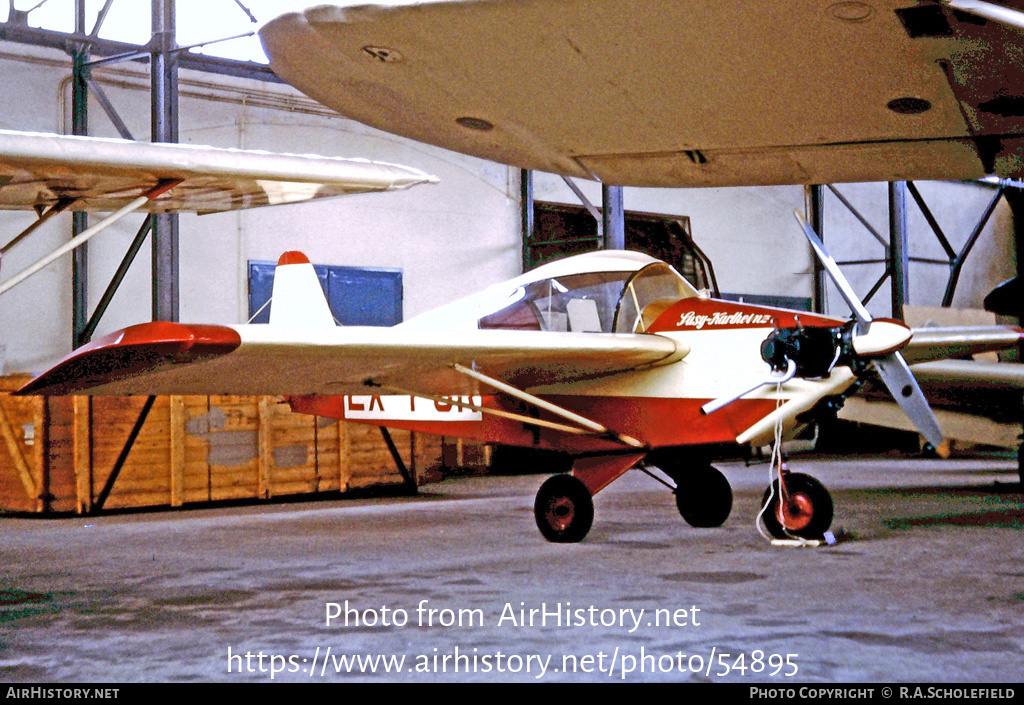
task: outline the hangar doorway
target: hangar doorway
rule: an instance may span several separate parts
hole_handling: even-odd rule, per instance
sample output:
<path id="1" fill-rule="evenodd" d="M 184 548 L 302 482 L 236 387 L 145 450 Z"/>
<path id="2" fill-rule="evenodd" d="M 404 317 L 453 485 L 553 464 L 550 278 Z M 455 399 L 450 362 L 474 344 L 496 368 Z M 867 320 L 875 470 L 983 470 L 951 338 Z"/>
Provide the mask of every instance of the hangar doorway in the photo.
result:
<path id="1" fill-rule="evenodd" d="M 717 295 L 718 289 L 711 262 L 692 239 L 689 217 L 684 216 L 625 211 L 625 245 L 627 249 L 643 252 L 673 265 L 679 273 L 698 289 L 708 289 Z M 534 203 L 534 229 L 524 241 L 524 261 L 529 269 L 559 257 L 601 249 L 602 243 L 595 218 L 585 207 L 538 201 Z"/>

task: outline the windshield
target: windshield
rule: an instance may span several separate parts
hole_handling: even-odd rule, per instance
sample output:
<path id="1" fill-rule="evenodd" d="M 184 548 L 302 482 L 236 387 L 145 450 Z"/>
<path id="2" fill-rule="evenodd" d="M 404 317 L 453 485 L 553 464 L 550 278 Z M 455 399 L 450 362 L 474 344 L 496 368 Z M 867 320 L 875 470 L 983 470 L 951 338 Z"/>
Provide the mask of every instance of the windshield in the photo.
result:
<path id="1" fill-rule="evenodd" d="M 479 319 L 478 326 L 484 329 L 501 329 L 579 332 L 643 332 L 651 323 L 645 318 L 655 310 L 647 308 L 652 304 L 664 303 L 665 307 L 681 298 L 696 295 L 696 291 L 667 264 L 655 262 L 637 271 L 622 271 L 575 274 L 546 279 L 517 287 L 498 310 Z"/>
<path id="2" fill-rule="evenodd" d="M 644 332 L 667 308 L 681 299 L 696 296 L 697 290 L 691 285 L 669 265 L 662 262 L 657 262 L 646 266 L 634 274 L 627 283 L 616 312 L 614 332 L 623 333 Z"/>

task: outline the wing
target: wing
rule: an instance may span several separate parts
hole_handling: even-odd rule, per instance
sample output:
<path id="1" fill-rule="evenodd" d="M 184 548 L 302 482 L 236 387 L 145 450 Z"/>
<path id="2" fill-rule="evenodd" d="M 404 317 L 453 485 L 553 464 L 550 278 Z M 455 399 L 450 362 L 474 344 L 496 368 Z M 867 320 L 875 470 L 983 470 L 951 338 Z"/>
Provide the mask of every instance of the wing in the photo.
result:
<path id="1" fill-rule="evenodd" d="M 1024 332 L 1016 326 L 997 325 L 993 326 L 935 327 L 914 328 L 911 340 L 901 351 L 908 363 L 913 364 L 958 357 L 962 357 L 982 352 L 1004 350 L 1019 344 L 1024 338 Z"/>
<path id="2" fill-rule="evenodd" d="M 679 358 L 676 343 L 663 336 L 487 330 L 471 330 L 452 335 L 410 331 L 402 328 L 340 327 L 325 329 L 283 328 L 265 325 L 211 326 L 158 322 L 141 324 L 109 335 L 82 347 L 25 386 L 21 394 L 162 394 L 331 395 L 361 393 L 379 387 L 431 394 L 460 394 L 479 393 L 471 379 L 455 370 L 454 365 L 480 369 L 490 376 L 523 389 L 537 384 L 610 374 Z"/>
<path id="3" fill-rule="evenodd" d="M 971 360 L 945 360 L 918 364 L 913 367 L 914 374 L 923 383 L 948 386 L 955 388 L 988 389 L 998 388 L 1007 389 L 1024 389 L 1024 363 L 994 362 L 987 362 Z"/>
<path id="4" fill-rule="evenodd" d="M 1019 29 L 927 1 L 883 0 L 879 2 L 638 0 L 626 3 L 597 0 L 475 0 L 347 7 L 322 6 L 276 18 L 260 31 L 274 71 L 289 83 L 346 116 L 387 131 L 454 150 L 521 167 L 626 185 L 670 187 L 979 178 L 993 172 L 1006 176 L 1024 174 L 1024 101 L 1016 78 L 1024 68 Z M 1021 0 L 1004 0 L 1004 6 L 1020 7 Z"/>
<path id="5" fill-rule="evenodd" d="M 178 144 L 147 143 L 123 140 L 17 132 L 0 130 L 0 208 L 41 210 L 58 205 L 69 210 L 112 211 L 123 207 L 162 184 L 174 185 L 141 208 L 153 212 L 190 211 L 203 213 L 295 202 L 346 194 L 401 189 L 438 179 L 411 168 L 362 160 L 274 153 Z"/>

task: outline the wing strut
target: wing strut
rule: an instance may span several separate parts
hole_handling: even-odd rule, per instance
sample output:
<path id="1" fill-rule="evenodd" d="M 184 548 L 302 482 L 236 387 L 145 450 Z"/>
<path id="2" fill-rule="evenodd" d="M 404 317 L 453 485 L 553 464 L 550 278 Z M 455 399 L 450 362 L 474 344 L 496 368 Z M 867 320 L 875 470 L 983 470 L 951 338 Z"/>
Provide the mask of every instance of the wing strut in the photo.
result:
<path id="1" fill-rule="evenodd" d="M 39 215 L 36 221 L 2 247 L 0 247 L 0 258 L 21 241 L 53 217 L 65 210 L 78 199 L 73 198 L 61 198 L 54 205 L 44 212 Z"/>
<path id="2" fill-rule="evenodd" d="M 597 435 L 622 444 L 631 448 L 644 448 L 644 443 L 627 435 L 618 433 L 594 421 L 491 377 L 456 363 L 452 367 L 458 372 L 528 403 L 536 407 L 550 412 L 577 425 L 573 426 L 474 404 L 460 399 L 457 405 L 471 410 L 536 426 L 576 435 Z M 388 385 L 380 385 L 381 387 L 400 394 L 420 397 L 447 404 L 453 402 L 450 397 L 421 392 Z"/>
<path id="3" fill-rule="evenodd" d="M 460 399 L 457 406 L 483 413 L 520 422 L 526 424 L 538 426 L 576 435 L 585 435 L 593 432 L 589 430 L 535 418 L 502 410 L 476 405 Z M 446 404 L 452 403 L 452 398 L 388 385 L 381 385 L 381 388 L 399 394 L 419 397 Z"/>
<path id="4" fill-rule="evenodd" d="M 627 446 L 637 448 L 645 447 L 643 443 L 638 440 L 627 435 L 615 432 L 600 424 L 538 397 L 474 370 L 465 367 L 456 363 L 453 368 L 458 372 L 497 389 L 526 402 L 588 429 L 592 433 L 613 439 Z"/>
<path id="5" fill-rule="evenodd" d="M 45 267 L 63 255 L 76 248 L 101 231 L 107 228 L 125 216 L 138 209 L 180 183 L 181 179 L 166 179 L 160 181 L 156 186 L 93 226 L 84 231 L 60 247 L 0 285 L 0 295 Z"/>

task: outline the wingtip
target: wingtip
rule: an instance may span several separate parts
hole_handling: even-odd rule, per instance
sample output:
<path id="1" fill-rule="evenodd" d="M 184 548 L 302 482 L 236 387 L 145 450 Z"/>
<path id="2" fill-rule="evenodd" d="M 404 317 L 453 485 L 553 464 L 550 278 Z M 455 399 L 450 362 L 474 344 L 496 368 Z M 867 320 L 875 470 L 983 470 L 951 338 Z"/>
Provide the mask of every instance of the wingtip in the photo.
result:
<path id="1" fill-rule="evenodd" d="M 199 362 L 231 353 L 241 345 L 241 339 L 237 331 L 227 326 L 165 322 L 152 322 L 137 325 L 109 334 L 74 351 L 50 369 L 30 381 L 14 394 L 18 396 L 49 395 L 59 396 L 80 393 L 88 393 L 91 389 L 151 372 L 165 366 Z"/>

